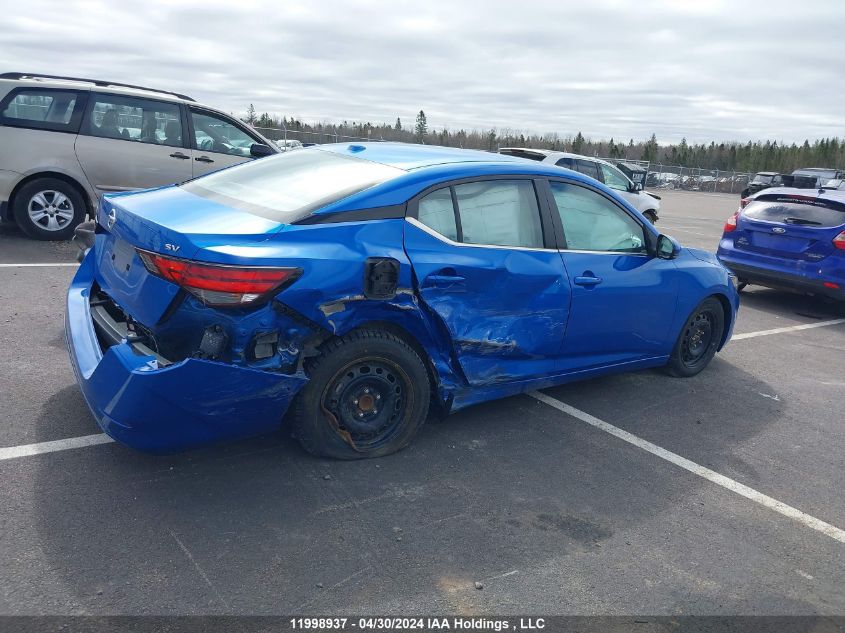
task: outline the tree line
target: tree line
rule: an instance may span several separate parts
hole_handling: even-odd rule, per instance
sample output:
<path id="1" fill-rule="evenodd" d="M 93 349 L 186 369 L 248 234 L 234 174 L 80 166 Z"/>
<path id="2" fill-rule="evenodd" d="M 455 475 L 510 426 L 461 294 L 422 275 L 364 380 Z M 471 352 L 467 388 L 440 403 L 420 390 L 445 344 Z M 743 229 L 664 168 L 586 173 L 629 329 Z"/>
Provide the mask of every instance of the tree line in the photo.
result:
<path id="1" fill-rule="evenodd" d="M 646 140 L 622 139 L 598 140 L 585 137 L 580 131 L 573 135 L 545 134 L 528 134 L 510 129 L 469 130 L 429 127 L 424 111 L 420 110 L 412 124 L 406 126 L 398 116 L 394 124 L 347 121 L 340 123 L 307 123 L 295 118 L 275 117 L 265 113 L 258 115 L 251 103 L 243 120 L 257 127 L 311 133 L 317 142 L 329 142 L 336 137 L 342 141 L 344 136 L 375 140 L 421 143 L 492 151 L 511 146 L 565 151 L 598 157 L 649 161 L 653 164 L 674 165 L 696 168 L 746 172 L 769 171 L 788 172 L 801 167 L 845 167 L 845 139 L 827 138 L 788 144 L 775 141 L 689 143 L 684 139 L 674 144 L 658 144 L 655 134 Z M 309 140 L 308 135 L 302 135 L 300 140 Z"/>

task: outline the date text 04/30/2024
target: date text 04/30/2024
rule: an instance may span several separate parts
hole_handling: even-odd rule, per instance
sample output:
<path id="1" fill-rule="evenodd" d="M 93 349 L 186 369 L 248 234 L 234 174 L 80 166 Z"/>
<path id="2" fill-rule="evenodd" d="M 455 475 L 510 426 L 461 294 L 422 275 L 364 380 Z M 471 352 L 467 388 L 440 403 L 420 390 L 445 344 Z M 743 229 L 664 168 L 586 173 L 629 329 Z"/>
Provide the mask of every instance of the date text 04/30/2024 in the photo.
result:
<path id="1" fill-rule="evenodd" d="M 347 629 L 407 631 L 416 630 L 422 631 L 445 630 L 472 631 L 507 631 L 511 630 L 522 631 L 541 630 L 545 628 L 545 620 L 541 618 L 519 618 L 515 621 L 491 618 L 435 617 L 428 618 L 408 617 L 364 617 L 353 619 L 340 617 L 306 618 L 301 617 L 290 619 L 291 630 L 343 630 Z"/>

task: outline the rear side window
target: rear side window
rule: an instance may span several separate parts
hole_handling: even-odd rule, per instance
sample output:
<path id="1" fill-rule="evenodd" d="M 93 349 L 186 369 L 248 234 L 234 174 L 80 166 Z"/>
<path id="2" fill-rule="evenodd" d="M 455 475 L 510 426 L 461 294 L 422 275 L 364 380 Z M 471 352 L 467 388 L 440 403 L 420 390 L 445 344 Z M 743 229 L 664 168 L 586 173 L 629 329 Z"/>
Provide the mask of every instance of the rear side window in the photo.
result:
<path id="1" fill-rule="evenodd" d="M 560 158 L 556 163 L 556 165 L 565 168 L 569 169 L 573 169 L 574 167 L 573 163 L 573 159 L 569 158 Z"/>
<path id="2" fill-rule="evenodd" d="M 196 195 L 279 222 L 290 223 L 305 217 L 312 211 L 353 194 L 405 174 L 403 169 L 312 148 L 279 154 L 259 161 L 243 163 L 182 184 L 183 189 Z"/>
<path id="3" fill-rule="evenodd" d="M 74 131 L 78 125 L 77 105 L 79 100 L 79 95 L 76 91 L 65 90 L 33 89 L 14 90 L 2 103 L 2 124 L 60 131 Z"/>
<path id="4" fill-rule="evenodd" d="M 173 103 L 116 95 L 91 95 L 92 101 L 86 115 L 85 133 L 92 136 L 133 141 L 149 144 L 176 147 L 182 147 L 182 125 L 179 105 Z"/>
<path id="5" fill-rule="evenodd" d="M 584 160 L 575 160 L 575 167 L 577 171 L 588 176 L 593 178 L 599 181 L 599 174 L 597 165 L 595 162 Z"/>
<path id="6" fill-rule="evenodd" d="M 473 244 L 540 248 L 544 246 L 538 205 L 533 183 L 527 180 L 495 180 L 455 185 L 454 190 L 458 206 L 463 242 Z"/>
<path id="7" fill-rule="evenodd" d="M 743 216 L 750 219 L 777 223 L 826 227 L 836 227 L 845 224 L 845 207 L 834 203 L 816 200 L 807 200 L 806 203 L 790 202 L 786 199 L 776 200 L 761 200 L 757 199 L 748 204 L 742 212 Z"/>
<path id="8" fill-rule="evenodd" d="M 418 207 L 418 220 L 433 230 L 453 241 L 458 241 L 456 218 L 450 188 L 433 191 L 420 200 Z"/>

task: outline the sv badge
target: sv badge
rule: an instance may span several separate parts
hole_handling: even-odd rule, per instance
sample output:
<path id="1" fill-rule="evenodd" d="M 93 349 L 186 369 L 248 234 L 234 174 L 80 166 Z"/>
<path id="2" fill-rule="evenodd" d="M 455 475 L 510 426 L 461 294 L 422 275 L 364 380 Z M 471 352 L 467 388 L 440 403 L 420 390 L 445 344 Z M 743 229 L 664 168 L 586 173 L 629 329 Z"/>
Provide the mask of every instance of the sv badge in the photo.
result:
<path id="1" fill-rule="evenodd" d="M 175 244 L 167 243 L 165 243 L 164 246 L 165 250 L 172 252 L 176 252 L 180 250 L 180 246 Z"/>

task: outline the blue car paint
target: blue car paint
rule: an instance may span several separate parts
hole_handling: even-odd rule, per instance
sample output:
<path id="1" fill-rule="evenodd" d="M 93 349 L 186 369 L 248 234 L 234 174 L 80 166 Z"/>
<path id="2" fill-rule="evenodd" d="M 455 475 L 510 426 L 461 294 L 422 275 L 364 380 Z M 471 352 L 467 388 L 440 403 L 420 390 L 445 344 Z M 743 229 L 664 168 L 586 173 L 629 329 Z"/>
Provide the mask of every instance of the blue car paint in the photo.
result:
<path id="1" fill-rule="evenodd" d="M 845 210 L 841 225 L 830 227 L 817 227 L 758 220 L 747 217 L 740 210 L 735 231 L 723 233 L 717 252 L 718 260 L 742 278 L 764 285 L 820 294 L 841 301 L 845 300 L 845 251 L 833 247 L 832 240 L 845 229 Z M 834 190 L 815 190 L 784 188 L 769 188 L 749 197 L 750 200 L 795 196 L 802 198 L 828 198 L 845 206 L 845 193 Z M 825 282 L 836 284 L 837 288 L 824 287 Z"/>
<path id="2" fill-rule="evenodd" d="M 282 224 L 212 202 L 175 187 L 103 197 L 98 216 L 101 229 L 68 292 L 67 333 L 69 349 L 85 398 L 104 430 L 124 443 L 145 451 L 169 452 L 224 438 L 253 435 L 278 427 L 293 397 L 306 381 L 301 361 L 323 341 L 364 326 L 386 328 L 406 337 L 426 358 L 435 386 L 435 400 L 447 412 L 479 402 L 588 377 L 665 364 L 686 317 L 705 296 L 716 295 L 724 302 L 728 319 L 721 347 L 729 338 L 739 300 L 724 267 L 683 248 L 672 261 L 642 256 L 545 250 L 449 247 L 404 218 L 342 222 L 342 212 L 402 205 L 425 189 L 448 180 L 494 176 L 562 177 L 598 188 L 641 220 L 645 230 L 656 238 L 657 230 L 610 189 L 578 173 L 515 158 L 446 148 L 372 144 L 359 151 L 341 144 L 302 151 L 334 151 L 406 168 L 405 174 L 314 211 L 313 216 L 336 216 L 329 224 Z M 256 308 L 214 309 L 145 270 L 134 248 L 219 264 L 296 266 L 303 275 L 269 302 Z M 139 356 L 125 341 L 102 352 L 92 326 L 88 301 L 94 283 L 136 321 L 187 350 L 196 349 L 206 326 L 221 325 L 231 343 L 227 357 L 219 362 L 190 358 L 156 370 L 152 357 Z M 361 291 L 367 257 L 389 257 L 400 265 L 396 296 L 388 300 L 367 299 Z M 451 266 L 473 271 L 460 287 L 435 289 L 422 286 L 429 272 Z M 279 331 L 279 352 L 270 359 L 250 360 L 247 349 L 257 333 Z M 572 285 L 571 279 L 587 271 L 605 278 L 601 288 Z M 175 299 L 181 301 L 177 310 L 163 319 Z M 108 228 L 112 210 L 117 220 Z"/>

